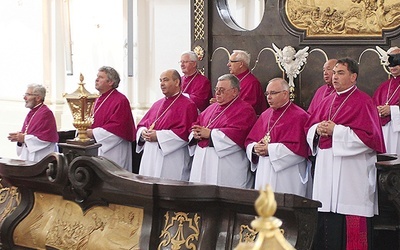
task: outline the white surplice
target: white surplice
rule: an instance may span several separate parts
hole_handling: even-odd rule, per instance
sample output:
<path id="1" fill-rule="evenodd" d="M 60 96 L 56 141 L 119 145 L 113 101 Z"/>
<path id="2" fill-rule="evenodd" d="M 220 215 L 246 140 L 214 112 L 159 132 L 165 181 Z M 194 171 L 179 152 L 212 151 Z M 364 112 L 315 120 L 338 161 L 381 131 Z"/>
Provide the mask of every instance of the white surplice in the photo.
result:
<path id="1" fill-rule="evenodd" d="M 41 160 L 46 156 L 51 153 L 56 152 L 58 151 L 57 144 L 58 143 L 45 141 L 40 140 L 37 136 L 27 134 L 24 138 L 24 142 L 21 147 L 17 145 L 16 150 L 17 148 L 17 155 L 23 160 L 32 161 L 37 162 Z"/>
<path id="2" fill-rule="evenodd" d="M 127 171 L 132 172 L 132 143 L 117 136 L 100 127 L 98 127 L 93 129 L 93 134 L 95 139 L 97 143 L 98 143 L 103 145 L 98 149 L 98 155 L 106 158 L 114 162 Z"/>
<path id="3" fill-rule="evenodd" d="M 283 193 L 289 193 L 302 196 L 306 196 L 309 173 L 307 166 L 307 161 L 305 158 L 295 154 L 282 143 L 270 143 L 268 146 L 268 150 L 269 156 L 260 156 L 257 164 L 251 163 L 251 171 L 256 172 L 255 183 L 255 189 L 264 189 L 268 183 L 274 192 Z M 253 148 L 256 143 L 256 141 L 248 145 L 246 149 L 246 153 L 249 160 L 251 161 L 253 154 Z"/>
<path id="4" fill-rule="evenodd" d="M 396 154 L 400 156 L 400 117 L 399 106 L 390 105 L 391 116 L 391 120 L 388 123 L 383 126 L 382 125 L 382 130 L 384 138 L 386 148 L 386 152 L 390 154 Z"/>
<path id="5" fill-rule="evenodd" d="M 254 179 L 250 171 L 249 164 L 245 151 L 222 132 L 218 129 L 213 129 L 210 136 L 211 136 L 214 147 L 206 147 L 202 148 L 196 145 L 190 147 L 190 152 L 192 156 L 194 154 L 190 178 L 190 181 L 216 185 L 240 188 L 251 188 L 253 184 Z M 193 133 L 190 133 L 189 140 L 193 139 Z"/>
<path id="6" fill-rule="evenodd" d="M 367 217 L 371 217 L 378 212 L 377 188 L 376 184 L 377 172 L 375 165 L 377 159 L 375 151 L 365 145 L 354 132 L 348 127 L 341 125 L 335 125 L 333 134 L 332 148 L 325 149 L 321 149 L 313 144 L 316 128 L 318 124 L 314 124 L 308 131 L 307 136 L 307 141 L 312 151 L 313 155 L 316 155 L 316 162 L 314 180 L 313 199 L 321 201 L 323 206 L 317 210 L 321 212 L 331 212 L 349 215 L 354 215 Z"/>
<path id="7" fill-rule="evenodd" d="M 145 127 L 140 127 L 137 132 L 137 142 L 136 152 L 138 153 L 143 150 L 139 171 L 140 176 L 141 175 L 176 180 L 183 180 L 187 181 L 189 179 L 190 167 L 190 158 L 187 146 L 188 142 L 182 139 L 170 130 L 157 130 L 156 133 L 158 142 L 150 142 L 146 141 L 142 146 L 139 142 L 140 136 Z"/>

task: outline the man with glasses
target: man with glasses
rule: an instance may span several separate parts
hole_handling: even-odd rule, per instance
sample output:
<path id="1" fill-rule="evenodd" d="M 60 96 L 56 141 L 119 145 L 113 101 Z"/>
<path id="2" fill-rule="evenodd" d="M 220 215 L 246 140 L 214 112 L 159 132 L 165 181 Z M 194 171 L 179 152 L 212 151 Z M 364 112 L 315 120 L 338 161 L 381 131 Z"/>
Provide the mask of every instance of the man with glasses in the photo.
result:
<path id="1" fill-rule="evenodd" d="M 240 83 L 236 76 L 229 73 L 218 78 L 218 81 L 215 89 L 216 101 L 200 114 L 196 122 L 192 127 L 192 131 L 189 137 L 189 146 L 191 155 L 194 155 L 190 178 L 190 181 L 216 185 L 243 188 L 252 188 L 253 180 L 249 167 L 249 161 L 247 160 L 244 148 L 244 141 L 248 133 L 256 120 L 256 114 L 251 106 L 239 98 L 240 90 Z"/>
<path id="2" fill-rule="evenodd" d="M 55 118 L 52 112 L 44 103 L 46 93 L 46 89 L 41 85 L 31 84 L 27 86 L 27 90 L 24 96 L 25 103 L 25 107 L 30 109 L 24 121 L 21 131 L 13 133 L 9 133 L 8 139 L 13 142 L 17 142 L 17 153 L 20 159 L 24 160 L 37 162 L 39 161 L 52 152 L 57 152 L 57 143 L 59 138 L 58 136 Z"/>
<path id="3" fill-rule="evenodd" d="M 258 79 L 251 73 L 250 68 L 250 54 L 242 50 L 233 50 L 233 52 L 230 56 L 229 60 L 227 64 L 230 73 L 235 75 L 239 79 L 240 83 L 240 98 L 251 105 L 254 109 L 257 115 L 260 115 L 267 107 L 266 102 L 261 85 Z"/>
<path id="4" fill-rule="evenodd" d="M 198 58 L 195 52 L 191 51 L 187 51 L 182 54 L 179 63 L 183 74 L 182 79 L 182 94 L 189 98 L 195 103 L 197 107 L 200 112 L 204 110 L 209 104 L 209 101 L 212 96 L 211 88 L 211 84 L 208 78 L 203 75 L 198 71 L 197 66 Z"/>
<path id="5" fill-rule="evenodd" d="M 251 130 L 245 141 L 247 158 L 251 161 L 251 171 L 256 172 L 255 183 L 255 189 L 263 189 L 268 184 L 272 186 L 273 192 L 288 193 L 305 196 L 309 174 L 307 161 L 308 153 L 308 149 L 304 130 L 304 126 L 309 116 L 303 109 L 290 101 L 289 96 L 289 86 L 286 80 L 279 78 L 274 78 L 268 82 L 265 94 L 270 108 L 263 112 Z"/>

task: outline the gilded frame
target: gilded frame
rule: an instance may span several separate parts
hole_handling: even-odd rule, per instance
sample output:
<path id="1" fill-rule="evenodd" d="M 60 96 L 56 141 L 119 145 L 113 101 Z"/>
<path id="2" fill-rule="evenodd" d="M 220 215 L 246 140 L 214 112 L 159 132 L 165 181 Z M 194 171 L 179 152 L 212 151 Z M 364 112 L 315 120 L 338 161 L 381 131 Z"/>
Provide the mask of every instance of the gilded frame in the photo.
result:
<path id="1" fill-rule="evenodd" d="M 280 17 L 286 30 L 293 35 L 299 37 L 299 45 L 322 44 L 344 45 L 348 44 L 377 45 L 390 45 L 389 40 L 400 35 L 400 3 L 395 3 L 389 6 L 380 5 L 380 1 L 374 0 L 356 0 L 330 1 L 328 2 L 337 4 L 332 6 L 321 5 L 327 1 L 319 0 L 313 0 L 307 1 L 313 3 L 314 9 L 306 6 L 300 7 L 298 0 L 279 0 L 279 5 Z M 367 15 L 374 15 L 375 19 L 382 19 L 386 18 L 388 14 L 387 10 L 390 11 L 395 11 L 394 20 L 387 24 L 371 24 L 371 19 L 363 18 Z M 319 21 L 319 25 L 315 25 L 312 19 L 318 19 L 313 17 L 316 13 L 315 9 L 319 9 Z M 362 21 L 367 21 L 369 25 Z M 328 16 L 332 17 L 329 20 Z"/>

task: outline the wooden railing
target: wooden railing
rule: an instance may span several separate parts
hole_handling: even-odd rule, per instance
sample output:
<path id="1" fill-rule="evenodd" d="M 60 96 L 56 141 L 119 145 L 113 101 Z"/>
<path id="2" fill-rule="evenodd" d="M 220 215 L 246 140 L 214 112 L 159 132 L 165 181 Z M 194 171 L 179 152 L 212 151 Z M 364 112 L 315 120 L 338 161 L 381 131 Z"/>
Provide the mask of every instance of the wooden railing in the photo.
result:
<path id="1" fill-rule="evenodd" d="M 68 249 L 116 249 L 122 246 L 127 249 L 204 249 L 232 249 L 241 242 L 254 241 L 258 233 L 252 229 L 250 224 L 257 214 L 254 208 L 254 203 L 260 193 L 256 190 L 239 189 L 145 177 L 127 172 L 105 158 L 88 156 L 78 156 L 71 161 L 63 154 L 54 153 L 37 163 L 0 158 L 1 193 L 0 206 L 0 240 L 2 249 L 15 249 L 21 247 L 32 249 L 65 249 L 68 245 Z M 321 203 L 295 195 L 275 193 L 278 210 L 274 216 L 283 221 L 282 229 L 285 237 L 296 249 L 311 249 L 317 222 L 317 208 Z"/>

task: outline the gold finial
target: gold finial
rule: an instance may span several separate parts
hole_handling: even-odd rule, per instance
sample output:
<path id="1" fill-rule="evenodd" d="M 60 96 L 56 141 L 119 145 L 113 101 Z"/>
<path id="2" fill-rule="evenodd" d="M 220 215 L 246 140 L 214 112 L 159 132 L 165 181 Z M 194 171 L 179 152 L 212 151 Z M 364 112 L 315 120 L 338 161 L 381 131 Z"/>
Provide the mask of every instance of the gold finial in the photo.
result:
<path id="1" fill-rule="evenodd" d="M 277 204 L 275 198 L 274 199 L 274 194 L 270 186 L 268 184 L 265 191 L 263 190 L 259 190 L 260 194 L 256 201 L 255 202 L 255 208 L 257 212 L 260 217 L 267 218 L 272 217 L 275 213 L 277 208 Z"/>
<path id="2" fill-rule="evenodd" d="M 80 83 L 83 83 L 84 79 L 84 77 L 82 73 L 80 73 Z"/>
<path id="3" fill-rule="evenodd" d="M 276 213 L 277 205 L 271 186 L 267 185 L 265 190 L 260 190 L 260 194 L 255 203 L 255 208 L 259 216 L 259 217 L 251 222 L 251 227 L 259 233 L 255 242 L 247 243 L 242 242 L 234 249 L 237 250 L 294 250 L 294 248 L 290 243 L 286 241 L 279 227 L 282 225 L 282 221 L 272 216 Z"/>

